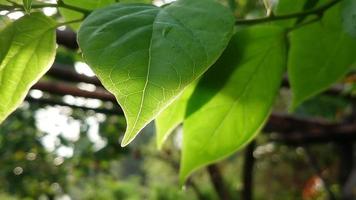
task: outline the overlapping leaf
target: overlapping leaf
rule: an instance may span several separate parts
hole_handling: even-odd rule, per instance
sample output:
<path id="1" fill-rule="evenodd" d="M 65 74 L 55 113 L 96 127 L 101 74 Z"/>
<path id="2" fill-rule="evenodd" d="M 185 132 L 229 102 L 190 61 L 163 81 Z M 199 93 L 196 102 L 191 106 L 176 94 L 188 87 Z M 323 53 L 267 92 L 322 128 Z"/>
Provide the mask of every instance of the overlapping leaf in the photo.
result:
<path id="1" fill-rule="evenodd" d="M 349 34 L 353 37 L 356 37 L 356 1 L 354 0 L 344 0 L 342 3 L 342 20 L 345 32 Z"/>
<path id="2" fill-rule="evenodd" d="M 356 40 L 343 30 L 339 4 L 326 12 L 324 16 L 320 22 L 316 22 L 302 27 L 292 32 L 290 38 L 291 48 L 290 48 L 288 65 L 289 69 L 289 77 L 294 96 L 292 108 L 296 108 L 300 104 L 312 96 L 324 90 L 343 76 L 349 69 L 356 60 L 355 54 L 356 50 Z"/>
<path id="3" fill-rule="evenodd" d="M 222 56 L 212 68 L 207 73 L 198 84 L 189 101 L 187 111 L 187 115 L 183 127 L 183 144 L 180 177 L 182 183 L 187 177 L 187 176 L 197 169 L 208 164 L 222 159 L 236 151 L 250 141 L 259 131 L 268 117 L 280 84 L 286 63 L 286 51 L 284 33 L 281 28 L 272 26 L 262 26 L 260 27 L 253 27 L 237 32 Z"/>
<path id="4" fill-rule="evenodd" d="M 33 14 L 25 16 L 5 27 L 0 33 L 0 116 L 0 123 L 12 112 L 16 109 L 23 100 L 31 86 L 49 69 L 54 60 L 55 52 L 55 27 L 56 25 L 54 21 L 40 13 L 33 13 Z"/>
<path id="5" fill-rule="evenodd" d="M 179 0 L 163 8 L 159 8 L 151 5 L 137 4 L 116 4 L 93 12 L 85 21 L 79 31 L 78 38 L 79 44 L 83 52 L 83 56 L 101 80 L 105 87 L 114 94 L 124 111 L 127 121 L 127 129 L 122 143 L 123 147 L 133 140 L 135 136 L 181 93 L 185 87 L 194 81 L 214 63 L 223 51 L 231 37 L 234 23 L 233 17 L 229 10 L 213 0 Z"/>
<path id="6" fill-rule="evenodd" d="M 183 122 L 185 114 L 187 103 L 190 97 L 194 90 L 195 86 L 195 84 L 190 84 L 184 91 L 182 95 L 181 95 L 171 104 L 162 112 L 158 116 L 155 121 L 156 129 L 156 139 L 158 149 L 161 149 L 165 141 L 172 132 L 177 126 Z"/>

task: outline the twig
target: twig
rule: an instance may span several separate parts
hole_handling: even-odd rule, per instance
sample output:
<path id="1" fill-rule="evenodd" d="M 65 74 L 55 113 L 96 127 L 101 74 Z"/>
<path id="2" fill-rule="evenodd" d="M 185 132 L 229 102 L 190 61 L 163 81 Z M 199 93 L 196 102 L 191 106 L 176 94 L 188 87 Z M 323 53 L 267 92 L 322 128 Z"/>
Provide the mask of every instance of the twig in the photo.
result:
<path id="1" fill-rule="evenodd" d="M 37 4 L 33 4 L 31 7 L 35 9 L 38 8 L 54 7 L 57 8 L 64 8 L 68 9 L 82 13 L 86 16 L 92 11 L 81 8 L 69 5 L 61 1 L 58 1 L 58 4 L 46 3 Z M 5 10 L 24 10 L 23 5 L 13 2 L 12 3 L 11 1 L 12 5 L 6 5 L 0 4 L 0 9 Z"/>
<path id="2" fill-rule="evenodd" d="M 87 98 L 99 99 L 105 101 L 110 101 L 116 104 L 117 104 L 116 99 L 113 95 L 104 90 L 88 91 L 80 89 L 75 86 L 70 85 L 62 83 L 48 82 L 40 81 L 33 86 L 32 89 L 36 89 L 58 95 L 69 95 Z"/>
<path id="3" fill-rule="evenodd" d="M 253 154 L 254 148 L 255 150 L 256 142 L 254 141 L 252 141 L 247 147 L 245 150 L 244 164 L 243 167 L 243 184 L 242 199 L 245 200 L 252 200 L 253 198 L 253 175 L 255 159 L 254 160 Z"/>
<path id="4" fill-rule="evenodd" d="M 215 190 L 221 200 L 230 200 L 231 198 L 228 188 L 227 188 L 220 170 L 216 164 L 212 164 L 207 167 L 208 172 L 210 177 L 210 179 L 213 184 Z"/>
<path id="5" fill-rule="evenodd" d="M 78 83 L 80 82 L 92 84 L 94 85 L 102 88 L 103 87 L 101 83 L 98 78 L 94 77 L 91 77 L 80 74 L 79 75 L 76 71 L 72 70 L 72 66 L 68 66 L 63 64 L 56 63 L 55 62 L 49 71 L 48 71 L 46 75 L 56 79 L 68 82 Z"/>
<path id="6" fill-rule="evenodd" d="M 324 12 L 338 3 L 342 1 L 340 0 L 333 0 L 318 8 L 302 12 L 298 12 L 289 14 L 281 15 L 271 15 L 266 17 L 254 19 L 242 19 L 236 20 L 235 24 L 238 25 L 247 25 L 263 23 L 281 20 L 285 20 L 295 18 L 297 18 L 310 15 L 322 15 Z"/>
<path id="7" fill-rule="evenodd" d="M 37 99 L 27 96 L 25 100 L 31 103 L 56 106 L 56 105 L 61 106 L 69 107 L 75 109 L 80 109 L 86 111 L 92 111 L 108 115 L 115 115 L 122 116 L 123 114 L 122 110 L 118 108 L 114 109 L 110 109 L 94 108 L 87 107 L 74 105 L 73 104 L 69 104 L 62 102 L 49 99 L 43 99 L 45 98 Z"/>
<path id="8" fill-rule="evenodd" d="M 60 23 L 57 24 L 57 27 L 64 26 L 70 24 L 82 22 L 84 19 L 85 18 L 80 18 L 82 19 L 78 19 L 64 22 Z"/>

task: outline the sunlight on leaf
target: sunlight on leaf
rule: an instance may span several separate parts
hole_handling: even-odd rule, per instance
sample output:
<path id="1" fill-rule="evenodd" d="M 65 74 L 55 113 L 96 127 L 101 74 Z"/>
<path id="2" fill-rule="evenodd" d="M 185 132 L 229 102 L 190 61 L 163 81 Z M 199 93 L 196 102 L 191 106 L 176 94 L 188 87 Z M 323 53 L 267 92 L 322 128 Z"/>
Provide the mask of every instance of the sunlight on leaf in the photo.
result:
<path id="1" fill-rule="evenodd" d="M 32 13 L 31 15 L 27 15 L 12 23 L 0 32 L 0 97 L 0 123 L 21 104 L 31 86 L 48 70 L 54 61 L 56 45 L 55 42 L 55 29 L 56 23 L 49 18 L 39 13 Z"/>
<path id="2" fill-rule="evenodd" d="M 168 106 L 164 111 L 159 114 L 155 121 L 156 129 L 156 135 L 157 149 L 161 149 L 165 141 L 172 132 L 177 126 L 183 122 L 185 114 L 187 103 L 195 87 L 195 84 L 191 84 L 184 90 L 183 94 Z"/>
<path id="3" fill-rule="evenodd" d="M 116 4 L 93 12 L 83 23 L 78 35 L 78 39 L 84 58 L 94 71 L 107 89 L 114 94 L 124 111 L 127 122 L 127 129 L 121 146 L 129 144 L 144 127 L 150 122 L 182 92 L 185 87 L 194 81 L 208 69 L 218 58 L 226 46 L 231 37 L 234 23 L 233 16 L 229 10 L 213 0 L 181 0 L 162 8 L 151 5 L 137 4 Z"/>
<path id="4" fill-rule="evenodd" d="M 274 100 L 279 89 L 286 62 L 286 45 L 284 36 L 284 32 L 281 28 L 272 26 L 259 26 L 245 29 L 236 33 L 222 56 L 212 68 L 207 73 L 198 84 L 188 104 L 186 118 L 183 125 L 183 142 L 182 157 L 180 171 L 180 180 L 182 184 L 192 172 L 202 167 L 227 157 L 245 145 L 259 132 L 267 118 L 273 105 Z M 214 84 L 219 82 L 224 82 L 221 84 Z"/>

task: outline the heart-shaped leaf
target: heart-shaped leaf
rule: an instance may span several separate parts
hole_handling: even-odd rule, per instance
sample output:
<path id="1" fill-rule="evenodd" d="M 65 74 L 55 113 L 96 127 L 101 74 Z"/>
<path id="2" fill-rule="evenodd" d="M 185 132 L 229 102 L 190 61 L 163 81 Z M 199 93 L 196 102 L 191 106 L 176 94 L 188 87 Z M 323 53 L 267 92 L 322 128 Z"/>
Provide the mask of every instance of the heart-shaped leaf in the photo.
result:
<path id="1" fill-rule="evenodd" d="M 127 121 L 127 127 L 122 146 L 129 144 L 141 130 L 150 122 L 182 92 L 186 86 L 193 82 L 215 62 L 225 48 L 232 35 L 234 20 L 230 11 L 226 8 L 213 0 L 179 0 L 163 8 L 142 4 L 116 4 L 93 12 L 83 23 L 79 31 L 78 39 L 84 58 L 98 76 L 105 87 L 115 95 L 125 114 Z"/>
<path id="2" fill-rule="evenodd" d="M 268 26 L 257 26 L 240 31 L 233 37 L 224 53 L 221 57 L 199 82 L 188 103 L 186 115 L 183 126 L 183 141 L 182 158 L 180 170 L 180 176 L 181 184 L 194 171 L 201 167 L 225 158 L 248 143 L 259 131 L 268 117 L 273 105 L 274 100 L 279 89 L 286 63 L 286 45 L 284 31 L 280 27 Z"/>
<path id="3" fill-rule="evenodd" d="M 21 104 L 31 86 L 50 68 L 54 60 L 56 50 L 55 33 L 56 23 L 51 19 L 39 13 L 33 13 L 33 14 L 25 16 L 6 26 L 0 33 L 0 116 L 0 123 Z"/>

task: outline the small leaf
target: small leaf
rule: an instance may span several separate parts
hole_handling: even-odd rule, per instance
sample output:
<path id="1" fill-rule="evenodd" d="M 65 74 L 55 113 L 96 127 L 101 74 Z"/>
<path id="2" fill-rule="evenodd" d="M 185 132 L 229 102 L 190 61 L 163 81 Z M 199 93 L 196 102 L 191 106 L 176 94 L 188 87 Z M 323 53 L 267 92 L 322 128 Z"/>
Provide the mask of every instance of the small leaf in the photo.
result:
<path id="1" fill-rule="evenodd" d="M 337 5 L 326 12 L 320 22 L 304 26 L 292 32 L 290 36 L 290 41 L 291 45 L 289 54 L 288 71 L 290 81 L 293 94 L 292 110 L 293 110 L 304 101 L 328 88 L 332 84 L 340 79 L 349 69 L 356 60 L 355 54 L 356 50 L 356 40 L 350 37 L 350 35 L 344 32 L 341 24 L 340 7 Z"/>
<path id="2" fill-rule="evenodd" d="M 32 2 L 32 0 L 23 0 L 23 4 L 25 12 L 28 14 L 31 12 Z"/>
<path id="3" fill-rule="evenodd" d="M 180 180 L 182 184 L 192 172 L 204 166 L 222 159 L 230 155 L 248 143 L 259 131 L 267 119 L 280 86 L 286 62 L 286 47 L 283 30 L 277 26 L 258 26 L 245 29 L 236 33 L 222 56 L 212 68 L 202 77 L 188 103 L 187 115 L 183 125 L 183 144 L 181 165 L 180 172 Z"/>
<path id="4" fill-rule="evenodd" d="M 356 1 L 354 0 L 344 0 L 342 3 L 342 19 L 343 25 L 345 32 L 351 35 L 352 37 L 356 37 Z"/>
<path id="5" fill-rule="evenodd" d="M 122 146 L 129 144 L 144 127 L 150 122 L 178 96 L 184 89 L 201 75 L 216 61 L 227 45 L 232 35 L 234 20 L 229 10 L 213 0 L 179 0 L 163 8 L 159 8 L 152 5 L 136 4 L 116 4 L 93 12 L 83 23 L 79 31 L 78 39 L 84 58 L 98 76 L 105 87 L 115 95 L 125 114 L 127 121 L 127 127 Z"/>
<path id="6" fill-rule="evenodd" d="M 34 13 L 30 15 L 27 15 L 12 23 L 0 32 L 0 115 L 0 123 L 21 104 L 30 88 L 50 67 L 54 61 L 56 44 L 55 46 L 55 28 L 56 24 L 54 21 L 40 13 Z"/>
<path id="7" fill-rule="evenodd" d="M 155 121 L 156 129 L 156 133 L 157 145 L 158 149 L 161 149 L 165 141 L 172 132 L 177 126 L 183 122 L 185 114 L 187 103 L 195 87 L 195 84 L 190 84 L 179 97 L 162 112 L 159 114 Z"/>

